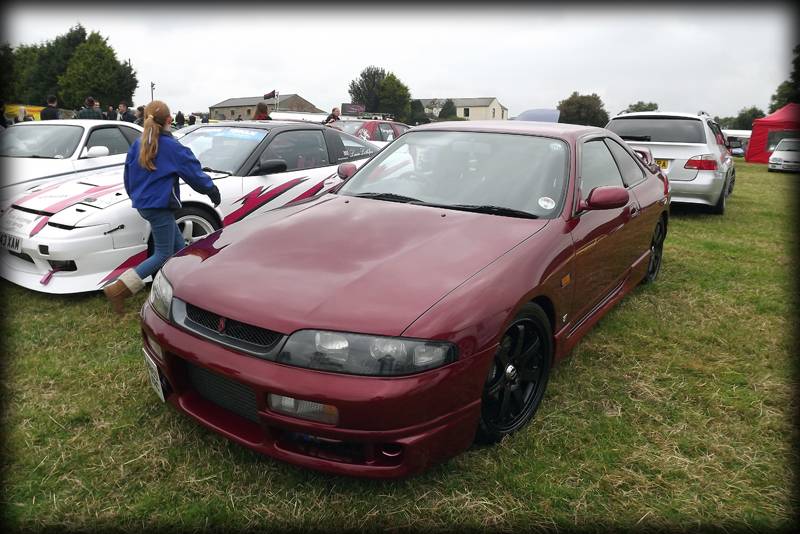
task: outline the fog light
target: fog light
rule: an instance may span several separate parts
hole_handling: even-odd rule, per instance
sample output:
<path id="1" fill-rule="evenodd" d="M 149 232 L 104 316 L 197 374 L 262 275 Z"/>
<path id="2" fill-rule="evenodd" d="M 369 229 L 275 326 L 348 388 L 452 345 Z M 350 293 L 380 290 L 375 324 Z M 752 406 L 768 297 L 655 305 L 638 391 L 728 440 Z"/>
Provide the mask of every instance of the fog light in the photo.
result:
<path id="1" fill-rule="evenodd" d="M 311 401 L 303 400 L 281 395 L 273 394 L 268 394 L 268 405 L 273 411 L 299 418 L 330 424 L 338 424 L 338 411 L 335 406 L 323 404 Z"/>
<path id="2" fill-rule="evenodd" d="M 49 255 L 49 246 L 40 244 L 38 248 L 41 255 Z"/>
<path id="3" fill-rule="evenodd" d="M 146 335 L 147 344 L 156 355 L 163 361 L 164 357 L 163 356 L 163 351 L 157 341 L 149 335 Z"/>

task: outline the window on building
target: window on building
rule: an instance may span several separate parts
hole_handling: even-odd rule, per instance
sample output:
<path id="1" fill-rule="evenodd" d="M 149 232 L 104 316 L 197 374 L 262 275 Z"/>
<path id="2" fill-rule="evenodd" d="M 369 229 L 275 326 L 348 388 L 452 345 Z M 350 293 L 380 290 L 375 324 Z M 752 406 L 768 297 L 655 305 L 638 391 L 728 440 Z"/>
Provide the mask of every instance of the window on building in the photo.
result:
<path id="1" fill-rule="evenodd" d="M 230 111 L 230 116 L 233 117 L 234 117 L 234 113 L 235 113 L 233 109 L 231 110 Z"/>
<path id="2" fill-rule="evenodd" d="M 464 108 L 463 111 L 463 116 L 465 117 L 469 117 L 470 115 L 469 111 L 470 112 L 469 108 Z"/>
<path id="3" fill-rule="evenodd" d="M 493 119 L 496 118 L 496 109 L 494 108 L 492 108 L 492 117 Z"/>
<path id="4" fill-rule="evenodd" d="M 246 115 L 249 116 L 251 115 L 251 110 L 249 107 L 246 111 Z"/>

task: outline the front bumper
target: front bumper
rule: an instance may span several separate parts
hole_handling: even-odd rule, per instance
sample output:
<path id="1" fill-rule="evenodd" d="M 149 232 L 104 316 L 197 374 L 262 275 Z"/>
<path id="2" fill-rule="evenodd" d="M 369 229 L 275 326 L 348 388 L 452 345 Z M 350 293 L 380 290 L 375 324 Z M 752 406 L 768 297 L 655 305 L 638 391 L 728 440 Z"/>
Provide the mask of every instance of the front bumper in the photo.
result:
<path id="1" fill-rule="evenodd" d="M 394 478 L 410 475 L 453 456 L 467 448 L 474 440 L 480 409 L 483 384 L 495 347 L 437 369 L 406 377 L 381 378 L 336 374 L 288 366 L 245 355 L 191 334 L 165 321 L 146 303 L 141 311 L 144 351 L 161 371 L 166 388 L 166 401 L 210 429 L 238 443 L 271 457 L 301 466 L 337 474 L 377 478 Z M 276 413 L 269 408 L 266 397 L 271 393 L 337 406 L 340 422 L 336 425 L 313 422 Z M 248 412 L 225 408 L 200 387 L 193 377 L 198 370 L 224 390 L 250 400 L 253 408 Z M 161 357 L 150 345 L 149 336 L 160 346 Z"/>
<path id="2" fill-rule="evenodd" d="M 0 276 L 13 283 L 35 291 L 58 294 L 64 294 L 99 290 L 105 281 L 111 280 L 124 269 L 136 265 L 147 256 L 147 244 L 115 248 L 111 234 L 102 234 L 110 225 L 102 225 L 67 230 L 46 226 L 34 236 L 12 234 L 20 239 L 20 253 L 16 254 L 6 249 L 0 249 Z"/>
<path id="3" fill-rule="evenodd" d="M 715 205 L 719 199 L 721 193 L 725 184 L 725 176 L 712 171 L 699 171 L 697 175 L 694 179 L 688 181 L 678 180 L 670 180 L 672 201 L 678 203 L 686 203 L 710 205 Z"/>
<path id="4" fill-rule="evenodd" d="M 767 167 L 771 170 L 774 170 L 792 172 L 800 172 L 800 163 L 790 162 L 785 161 L 778 163 L 769 162 Z"/>

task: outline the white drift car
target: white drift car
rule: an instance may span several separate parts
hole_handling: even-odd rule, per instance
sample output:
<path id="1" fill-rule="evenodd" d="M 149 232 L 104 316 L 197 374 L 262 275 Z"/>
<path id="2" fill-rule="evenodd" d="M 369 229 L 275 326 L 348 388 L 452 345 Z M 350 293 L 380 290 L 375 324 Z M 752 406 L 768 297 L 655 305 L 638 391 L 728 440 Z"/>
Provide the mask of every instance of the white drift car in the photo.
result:
<path id="1" fill-rule="evenodd" d="M 26 288 L 49 293 L 72 293 L 98 290 L 125 270 L 143 261 L 152 245 L 149 225 L 132 206 L 123 186 L 123 166 L 110 169 L 82 172 L 70 181 L 45 184 L 27 191 L 16 199 L 0 220 L 0 276 Z M 358 166 L 379 149 L 370 143 L 334 129 L 311 123 L 267 121 L 206 124 L 178 140 L 191 149 L 220 190 L 222 203 L 215 209 L 206 196 L 181 183 L 182 208 L 175 214 L 187 243 L 193 241 L 219 228 L 256 214 L 316 195 L 341 183 L 336 171 L 339 163 L 352 162 Z"/>

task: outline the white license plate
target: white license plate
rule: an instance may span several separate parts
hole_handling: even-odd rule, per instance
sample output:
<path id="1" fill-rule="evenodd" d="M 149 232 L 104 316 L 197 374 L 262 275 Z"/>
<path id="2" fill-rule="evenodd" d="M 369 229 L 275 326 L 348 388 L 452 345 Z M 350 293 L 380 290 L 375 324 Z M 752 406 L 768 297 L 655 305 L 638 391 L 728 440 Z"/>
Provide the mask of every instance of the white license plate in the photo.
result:
<path id="1" fill-rule="evenodd" d="M 13 251 L 18 253 L 21 252 L 21 239 L 18 237 L 4 232 L 0 232 L 0 247 Z"/>
<path id="2" fill-rule="evenodd" d="M 161 401 L 164 402 L 165 398 L 160 378 L 160 371 L 155 363 L 147 353 L 143 350 L 144 357 L 148 372 L 150 383 Z"/>

